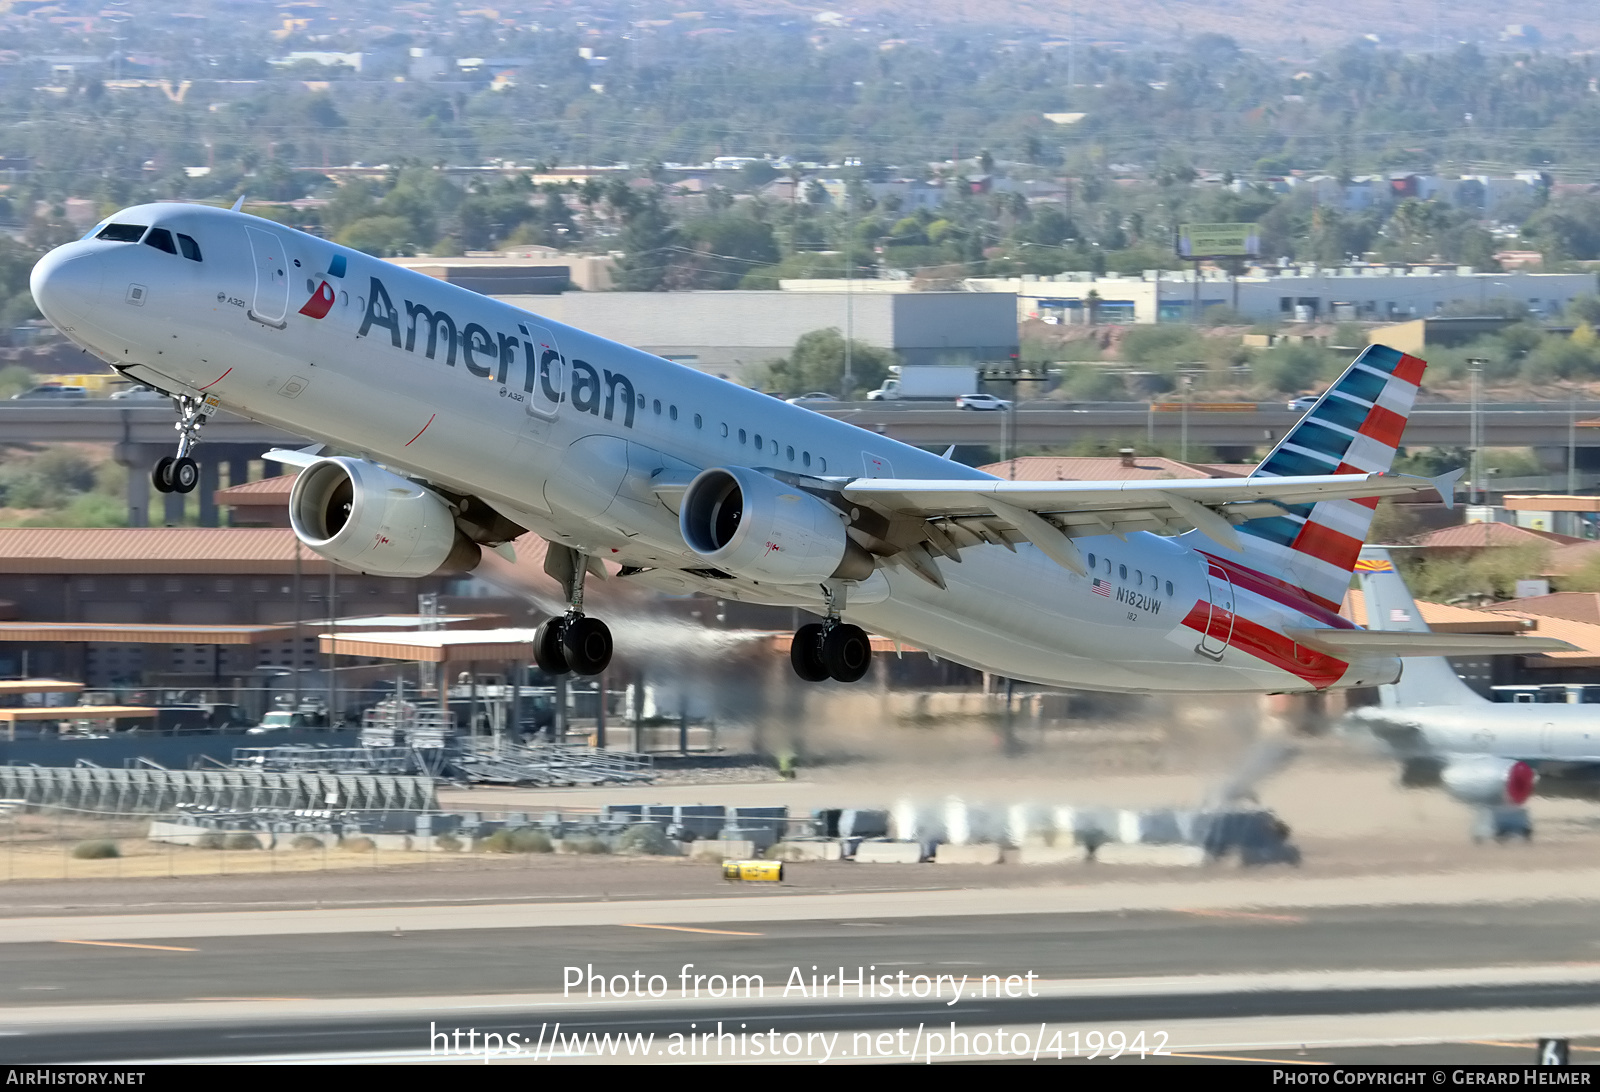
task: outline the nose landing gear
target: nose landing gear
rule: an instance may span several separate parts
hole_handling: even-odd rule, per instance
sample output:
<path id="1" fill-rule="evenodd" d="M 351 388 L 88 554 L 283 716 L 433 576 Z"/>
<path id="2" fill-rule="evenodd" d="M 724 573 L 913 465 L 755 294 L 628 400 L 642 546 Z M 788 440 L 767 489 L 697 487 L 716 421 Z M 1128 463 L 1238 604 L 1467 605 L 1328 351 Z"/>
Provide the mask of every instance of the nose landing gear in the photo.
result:
<path id="1" fill-rule="evenodd" d="M 583 614 L 583 590 L 587 559 L 575 549 L 551 542 L 547 555 L 546 571 L 561 581 L 568 598 L 568 610 L 562 617 L 548 619 L 537 628 L 534 643 L 535 661 L 545 674 L 560 675 L 570 672 L 586 676 L 598 675 L 606 669 L 613 655 L 613 641 L 606 623 Z"/>
<path id="2" fill-rule="evenodd" d="M 160 493 L 190 493 L 197 487 L 200 477 L 198 463 L 188 454 L 199 441 L 199 435 L 211 411 L 202 398 L 182 394 L 175 399 L 179 405 L 180 419 L 174 426 L 180 436 L 176 455 L 163 457 L 152 470 L 152 485 Z"/>

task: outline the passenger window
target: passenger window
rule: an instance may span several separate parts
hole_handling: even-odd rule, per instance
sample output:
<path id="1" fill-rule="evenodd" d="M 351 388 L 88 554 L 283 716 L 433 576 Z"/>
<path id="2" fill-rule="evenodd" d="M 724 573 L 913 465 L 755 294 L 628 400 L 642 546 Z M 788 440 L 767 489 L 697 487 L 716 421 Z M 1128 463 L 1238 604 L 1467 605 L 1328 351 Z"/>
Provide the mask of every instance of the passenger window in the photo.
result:
<path id="1" fill-rule="evenodd" d="M 1144 577 L 1142 571 L 1135 569 L 1135 586 L 1142 585 Z"/>
<path id="2" fill-rule="evenodd" d="M 124 242 L 138 242 L 146 230 L 146 226 L 138 225 L 112 223 L 103 228 L 96 237 L 107 241 Z"/>
<path id="3" fill-rule="evenodd" d="M 1124 565 L 1118 565 L 1118 578 L 1122 580 L 1127 580 L 1127 567 Z"/>
<path id="4" fill-rule="evenodd" d="M 804 466 L 810 467 L 812 460 L 809 452 L 802 452 L 802 461 Z"/>
<path id="5" fill-rule="evenodd" d="M 721 423 L 721 436 L 724 438 L 728 437 L 729 433 L 729 428 L 726 423 Z"/>
<path id="6" fill-rule="evenodd" d="M 1096 555 L 1093 553 L 1088 554 L 1088 566 L 1091 571 L 1095 568 L 1097 561 Z"/>
<path id="7" fill-rule="evenodd" d="M 1112 564 L 1109 558 L 1103 558 L 1104 566 L 1104 571 L 1107 576 L 1111 575 L 1112 569 Z"/>
<path id="8" fill-rule="evenodd" d="M 669 416 L 671 420 L 676 421 L 678 418 L 678 408 L 674 405 L 669 407 Z"/>
<path id="9" fill-rule="evenodd" d="M 697 429 L 702 428 L 702 416 L 698 413 L 694 415 L 694 424 Z"/>
<path id="10" fill-rule="evenodd" d="M 790 445 L 786 450 L 786 457 L 788 461 L 793 461 L 795 457 L 795 449 Z"/>
<path id="11" fill-rule="evenodd" d="M 760 451 L 764 449 L 764 444 L 762 436 L 759 434 L 755 434 L 753 438 L 753 444 L 757 451 Z"/>
<path id="12" fill-rule="evenodd" d="M 819 455 L 819 473 L 825 474 L 827 470 L 827 465 L 825 457 Z"/>
<path id="13" fill-rule="evenodd" d="M 1167 581 L 1165 584 L 1165 591 L 1168 597 L 1174 596 L 1174 587 L 1172 581 Z"/>
<path id="14" fill-rule="evenodd" d="M 775 456 L 779 454 L 779 442 L 774 438 L 771 442 L 771 454 Z"/>
<path id="15" fill-rule="evenodd" d="M 746 430 L 740 429 L 738 432 L 738 439 L 741 444 L 745 444 L 747 441 L 747 437 Z"/>
<path id="16" fill-rule="evenodd" d="M 171 234 L 167 229 L 157 227 L 151 229 L 144 239 L 144 243 L 166 253 L 176 255 L 177 249 Z"/>
<path id="17" fill-rule="evenodd" d="M 657 399 L 653 401 L 653 411 L 656 415 L 660 415 L 662 411 L 662 405 L 661 400 Z"/>
<path id="18" fill-rule="evenodd" d="M 637 406 L 642 409 L 646 404 L 646 399 L 644 395 L 641 394 L 637 396 Z"/>

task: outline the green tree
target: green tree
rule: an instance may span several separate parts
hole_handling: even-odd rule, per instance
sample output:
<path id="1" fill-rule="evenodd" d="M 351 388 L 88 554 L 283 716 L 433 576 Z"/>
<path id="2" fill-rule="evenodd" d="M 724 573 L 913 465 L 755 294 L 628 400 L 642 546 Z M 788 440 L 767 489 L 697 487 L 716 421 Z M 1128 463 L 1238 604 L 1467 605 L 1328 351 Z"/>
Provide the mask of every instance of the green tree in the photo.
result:
<path id="1" fill-rule="evenodd" d="M 853 382 L 851 391 L 843 391 L 846 340 L 836 327 L 803 334 L 789 355 L 769 363 L 767 369 L 768 389 L 789 396 L 815 391 L 838 393 L 848 397 L 880 386 L 889 373 L 889 366 L 898 360 L 893 352 L 856 340 L 850 340 L 850 360 Z"/>
<path id="2" fill-rule="evenodd" d="M 660 291 L 669 288 L 669 270 L 680 254 L 680 236 L 661 207 L 655 192 L 651 191 L 642 197 L 636 197 L 625 217 L 625 225 L 619 240 L 623 254 L 617 263 L 616 288 L 625 291 Z"/>
<path id="3" fill-rule="evenodd" d="M 336 243 L 379 257 L 411 256 L 417 252 L 418 244 L 413 223 L 405 217 L 380 215 L 368 217 L 351 223 L 335 236 Z"/>

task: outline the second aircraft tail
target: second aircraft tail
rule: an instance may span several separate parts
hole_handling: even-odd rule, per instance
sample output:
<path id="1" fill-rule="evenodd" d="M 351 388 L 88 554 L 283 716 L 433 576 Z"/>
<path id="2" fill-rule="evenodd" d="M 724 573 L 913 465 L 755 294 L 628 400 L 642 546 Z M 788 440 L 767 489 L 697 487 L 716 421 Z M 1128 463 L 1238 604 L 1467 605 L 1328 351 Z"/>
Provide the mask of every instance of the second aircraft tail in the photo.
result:
<path id="1" fill-rule="evenodd" d="M 1354 567 L 1364 594 L 1368 630 L 1427 633 L 1430 629 L 1422 619 L 1413 597 L 1386 550 L 1364 546 Z M 1429 705 L 1473 705 L 1486 703 L 1486 699 L 1472 690 L 1459 678 L 1449 660 L 1441 656 L 1407 658 L 1399 682 L 1379 687 L 1381 704 L 1386 707 Z"/>

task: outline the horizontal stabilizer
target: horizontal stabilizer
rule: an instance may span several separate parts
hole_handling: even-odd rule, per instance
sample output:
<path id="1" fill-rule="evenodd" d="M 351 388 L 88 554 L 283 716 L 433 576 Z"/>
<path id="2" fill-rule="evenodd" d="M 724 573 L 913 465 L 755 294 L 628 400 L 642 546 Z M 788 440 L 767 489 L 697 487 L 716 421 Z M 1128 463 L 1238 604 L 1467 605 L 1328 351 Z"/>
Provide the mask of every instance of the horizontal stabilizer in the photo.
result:
<path id="1" fill-rule="evenodd" d="M 1355 629 L 1287 629 L 1286 634 L 1297 642 L 1335 654 L 1354 654 L 1426 657 L 1482 655 L 1521 655 L 1557 652 L 1579 651 L 1578 647 L 1557 638 L 1483 634 L 1381 631 Z"/>

